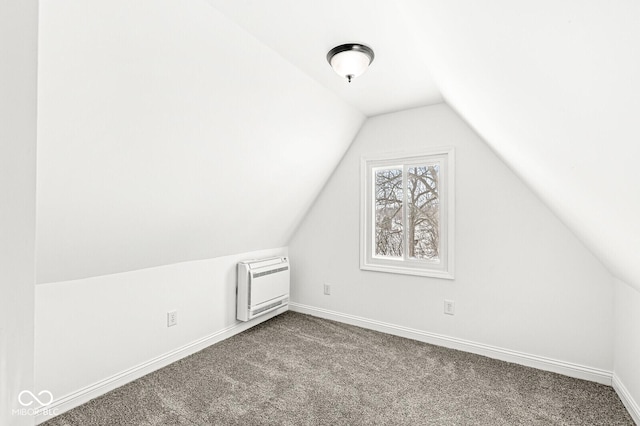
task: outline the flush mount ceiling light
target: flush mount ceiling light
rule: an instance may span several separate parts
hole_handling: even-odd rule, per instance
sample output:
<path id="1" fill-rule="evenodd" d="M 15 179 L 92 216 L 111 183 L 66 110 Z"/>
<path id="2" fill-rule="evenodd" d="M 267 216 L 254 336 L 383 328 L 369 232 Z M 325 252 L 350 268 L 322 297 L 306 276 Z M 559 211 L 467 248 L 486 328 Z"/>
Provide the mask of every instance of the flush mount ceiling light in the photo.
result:
<path id="1" fill-rule="evenodd" d="M 327 59 L 330 64 L 336 73 L 341 76 L 346 78 L 350 83 L 352 79 L 364 73 L 375 57 L 372 49 L 367 46 L 360 44 L 350 43 L 337 46 L 330 50 L 327 55 Z"/>

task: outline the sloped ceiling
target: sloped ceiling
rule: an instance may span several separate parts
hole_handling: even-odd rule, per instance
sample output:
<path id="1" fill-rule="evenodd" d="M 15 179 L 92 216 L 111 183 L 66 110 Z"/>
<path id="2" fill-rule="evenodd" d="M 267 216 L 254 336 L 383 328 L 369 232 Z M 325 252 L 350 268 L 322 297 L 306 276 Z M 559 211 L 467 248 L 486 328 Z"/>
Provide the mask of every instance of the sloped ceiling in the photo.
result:
<path id="1" fill-rule="evenodd" d="M 425 54 L 444 97 L 484 138 L 491 147 L 512 167 L 601 260 L 615 276 L 640 289 L 640 175 L 637 164 L 640 152 L 640 3 L 636 1 L 594 1 L 478 2 L 457 0 L 449 2 L 407 1 L 407 14 L 415 23 L 414 27 L 425 43 Z M 532 258 L 532 267 L 545 267 L 537 264 Z"/>
<path id="2" fill-rule="evenodd" d="M 106 1 L 64 0 L 40 3 L 38 107 L 36 268 L 38 283 L 55 282 L 284 246 L 364 121 L 366 117 L 201 0 L 112 0 Z"/>
<path id="3" fill-rule="evenodd" d="M 274 0 L 206 0 L 287 59 L 368 116 L 436 101 L 440 93 L 508 164 L 584 242 L 617 277 L 640 289 L 640 172 L 636 169 L 640 151 L 640 3 L 634 0 L 493 1 L 455 0 L 425 0 L 325 2 Z M 324 53 L 334 45 L 351 41 L 365 42 L 376 51 L 376 61 L 352 88 L 338 81 L 324 62 Z M 546 267 L 531 259 L 531 268 Z"/>
<path id="4" fill-rule="evenodd" d="M 640 288 L 640 174 L 635 170 L 640 140 L 640 3 L 634 0 L 543 0 L 534 2 L 451 0 L 329 0 L 322 2 L 283 0 L 96 1 L 66 0 L 40 4 L 37 224 L 37 269 L 39 282 L 77 278 L 286 244 L 287 239 L 358 130 L 364 117 L 444 101 L 451 105 L 620 279 Z M 377 57 L 368 72 L 349 85 L 336 76 L 325 61 L 326 51 L 343 42 L 362 42 L 374 48 Z"/>

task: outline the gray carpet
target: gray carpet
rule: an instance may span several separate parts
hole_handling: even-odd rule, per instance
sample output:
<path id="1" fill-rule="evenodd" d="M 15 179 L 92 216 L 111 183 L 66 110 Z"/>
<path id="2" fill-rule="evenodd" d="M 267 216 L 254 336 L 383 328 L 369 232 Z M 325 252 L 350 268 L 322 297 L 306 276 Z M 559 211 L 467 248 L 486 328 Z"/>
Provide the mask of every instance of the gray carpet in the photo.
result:
<path id="1" fill-rule="evenodd" d="M 46 422 L 46 426 L 140 425 L 396 425 L 634 425 L 632 420 L 611 387 L 376 332 L 292 312 L 288 312 L 240 334 L 159 370 Z"/>

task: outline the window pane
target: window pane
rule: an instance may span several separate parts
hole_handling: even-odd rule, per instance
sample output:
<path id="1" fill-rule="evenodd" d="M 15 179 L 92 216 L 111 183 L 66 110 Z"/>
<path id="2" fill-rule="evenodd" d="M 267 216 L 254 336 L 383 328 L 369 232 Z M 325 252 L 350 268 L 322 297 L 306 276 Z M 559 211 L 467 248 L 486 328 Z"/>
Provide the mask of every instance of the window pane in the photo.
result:
<path id="1" fill-rule="evenodd" d="M 375 170 L 375 256 L 399 257 L 403 256 L 403 193 L 402 168 L 394 168 L 390 169 L 381 169 Z"/>
<path id="2" fill-rule="evenodd" d="M 407 179 L 408 203 L 408 217 L 407 230 L 408 258 L 423 259 L 435 261 L 439 261 L 439 194 L 438 190 L 439 164 L 431 164 L 423 166 L 409 167 Z"/>

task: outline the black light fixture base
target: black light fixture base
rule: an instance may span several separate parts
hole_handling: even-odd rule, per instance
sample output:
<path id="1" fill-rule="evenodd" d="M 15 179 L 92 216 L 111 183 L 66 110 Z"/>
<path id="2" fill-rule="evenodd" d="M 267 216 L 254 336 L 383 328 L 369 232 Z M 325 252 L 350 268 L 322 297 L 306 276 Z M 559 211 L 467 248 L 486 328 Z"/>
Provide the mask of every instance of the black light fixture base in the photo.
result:
<path id="1" fill-rule="evenodd" d="M 359 51 L 365 53 L 369 58 L 369 65 L 373 61 L 375 56 L 373 50 L 369 47 L 365 45 L 356 43 L 347 43 L 335 47 L 330 50 L 327 54 L 327 60 L 331 65 L 331 60 L 336 54 L 347 51 Z"/>

